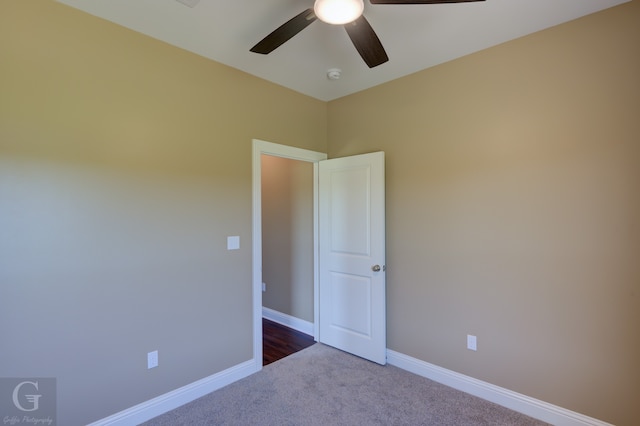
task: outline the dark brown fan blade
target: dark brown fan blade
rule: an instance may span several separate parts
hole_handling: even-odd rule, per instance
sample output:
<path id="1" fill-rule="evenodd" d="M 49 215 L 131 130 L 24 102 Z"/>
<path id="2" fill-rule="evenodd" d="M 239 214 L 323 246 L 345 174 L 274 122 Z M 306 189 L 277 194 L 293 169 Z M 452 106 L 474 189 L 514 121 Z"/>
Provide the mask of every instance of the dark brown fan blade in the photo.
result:
<path id="1" fill-rule="evenodd" d="M 262 54 L 268 54 L 277 48 L 297 34 L 317 19 L 314 13 L 313 9 L 309 8 L 288 21 L 268 35 L 253 47 L 249 51 Z"/>
<path id="2" fill-rule="evenodd" d="M 482 1 L 486 1 L 484 0 L 370 0 L 370 4 L 408 4 L 406 5 L 415 4 L 434 4 L 455 3 L 471 2 Z"/>
<path id="3" fill-rule="evenodd" d="M 345 28 L 352 42 L 366 64 L 372 68 L 388 61 L 388 57 L 379 39 L 371 26 L 362 14 L 361 16 L 354 21 L 343 26 Z"/>

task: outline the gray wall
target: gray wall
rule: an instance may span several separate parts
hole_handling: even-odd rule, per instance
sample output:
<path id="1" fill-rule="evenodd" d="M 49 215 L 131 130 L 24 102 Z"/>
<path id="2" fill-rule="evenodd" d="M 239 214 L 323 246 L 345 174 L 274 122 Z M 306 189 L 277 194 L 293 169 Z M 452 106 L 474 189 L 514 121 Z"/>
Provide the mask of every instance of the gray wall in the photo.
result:
<path id="1" fill-rule="evenodd" d="M 309 322 L 314 322 L 313 265 L 313 163 L 262 155 L 262 206 L 263 252 L 263 280 L 267 285 L 267 291 L 263 293 L 263 306 Z"/>

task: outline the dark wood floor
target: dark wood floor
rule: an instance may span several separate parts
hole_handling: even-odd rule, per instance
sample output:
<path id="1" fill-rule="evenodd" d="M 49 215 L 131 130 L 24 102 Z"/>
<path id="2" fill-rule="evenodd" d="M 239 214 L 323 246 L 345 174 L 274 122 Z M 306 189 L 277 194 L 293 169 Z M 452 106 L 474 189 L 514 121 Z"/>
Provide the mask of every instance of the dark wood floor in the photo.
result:
<path id="1" fill-rule="evenodd" d="M 314 344 L 314 337 L 263 318 L 262 322 L 263 328 L 263 365 L 267 365 L 271 363 L 301 350 Z"/>

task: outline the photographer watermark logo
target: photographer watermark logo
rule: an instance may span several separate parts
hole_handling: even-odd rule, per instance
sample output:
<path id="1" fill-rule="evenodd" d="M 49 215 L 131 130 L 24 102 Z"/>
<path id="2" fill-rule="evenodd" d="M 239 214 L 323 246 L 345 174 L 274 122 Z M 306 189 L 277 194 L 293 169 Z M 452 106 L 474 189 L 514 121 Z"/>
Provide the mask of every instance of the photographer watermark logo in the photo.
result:
<path id="1" fill-rule="evenodd" d="M 28 402 L 32 404 L 31 408 L 26 408 L 22 406 L 19 396 L 23 386 L 26 385 L 32 385 L 38 392 L 38 382 L 28 381 L 23 381 L 17 385 L 14 389 L 12 397 L 13 402 L 16 407 L 22 411 L 29 412 L 38 410 L 39 404 L 39 398 L 43 396 L 40 394 L 25 394 L 24 396 Z"/>
<path id="2" fill-rule="evenodd" d="M 52 426 L 56 425 L 56 378 L 0 378 L 0 425 L 43 425 Z"/>

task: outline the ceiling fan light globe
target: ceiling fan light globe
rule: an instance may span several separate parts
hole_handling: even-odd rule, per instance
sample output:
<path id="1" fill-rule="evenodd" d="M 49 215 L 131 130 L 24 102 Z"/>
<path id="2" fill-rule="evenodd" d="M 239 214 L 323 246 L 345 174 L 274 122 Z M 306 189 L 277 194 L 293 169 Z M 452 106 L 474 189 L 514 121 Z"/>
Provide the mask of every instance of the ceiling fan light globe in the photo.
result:
<path id="1" fill-rule="evenodd" d="M 364 4 L 363 0 L 316 0 L 314 6 L 314 12 L 317 17 L 324 22 L 331 24 L 338 25 L 345 24 L 353 21 L 362 15 L 364 8 Z"/>

